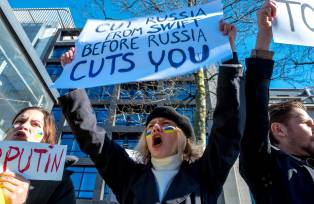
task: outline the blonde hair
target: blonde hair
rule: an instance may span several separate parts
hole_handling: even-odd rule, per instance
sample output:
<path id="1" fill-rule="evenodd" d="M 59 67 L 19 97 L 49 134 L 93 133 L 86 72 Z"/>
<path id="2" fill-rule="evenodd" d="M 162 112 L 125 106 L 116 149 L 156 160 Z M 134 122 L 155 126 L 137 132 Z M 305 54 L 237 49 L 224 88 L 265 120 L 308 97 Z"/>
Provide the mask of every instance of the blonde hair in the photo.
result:
<path id="1" fill-rule="evenodd" d="M 176 134 L 178 139 L 178 154 L 181 154 L 182 158 L 184 161 L 188 161 L 190 163 L 201 157 L 201 156 L 203 152 L 203 148 L 199 145 L 193 144 L 192 140 L 191 139 L 186 137 L 182 130 L 180 128 L 176 128 L 175 131 Z M 149 163 L 151 159 L 151 155 L 148 148 L 146 140 L 145 131 L 146 133 L 146 127 L 140 137 L 139 141 L 136 147 L 137 152 L 136 159 L 139 163 L 149 164 L 147 163 Z"/>

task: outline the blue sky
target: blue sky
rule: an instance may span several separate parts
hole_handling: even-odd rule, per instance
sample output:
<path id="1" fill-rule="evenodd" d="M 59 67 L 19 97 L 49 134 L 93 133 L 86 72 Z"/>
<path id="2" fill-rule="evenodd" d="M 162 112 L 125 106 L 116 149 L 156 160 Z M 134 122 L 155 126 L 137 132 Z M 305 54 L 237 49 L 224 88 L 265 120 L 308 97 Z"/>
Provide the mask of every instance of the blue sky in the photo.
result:
<path id="1" fill-rule="evenodd" d="M 64 0 L 31 0 L 27 1 L 21 0 L 8 0 L 8 1 L 12 8 L 65 8 L 63 7 L 70 8 L 76 27 L 81 28 L 83 27 L 86 21 L 88 16 L 86 15 L 82 15 L 82 10 L 85 10 L 86 6 L 91 6 L 90 2 L 92 1 L 90 0 L 80 0 L 76 1 Z M 106 12 L 107 16 L 111 17 L 120 18 L 127 18 L 127 14 L 121 14 L 116 6 L 113 5 L 110 0 L 105 0 L 106 10 Z M 93 18 L 104 18 L 104 16 L 99 14 L 101 13 L 99 12 L 93 12 L 94 16 L 90 17 Z"/>
<path id="2" fill-rule="evenodd" d="M 80 0 L 76 1 L 64 0 L 32 0 L 28 1 L 16 0 L 8 0 L 8 1 L 12 8 L 55 8 L 59 7 L 63 8 L 65 7 L 70 8 L 76 27 L 81 28 L 83 27 L 85 23 L 87 18 L 97 18 L 104 19 L 104 15 L 99 12 L 90 12 L 93 11 L 99 10 L 99 8 L 91 7 L 91 0 Z M 110 0 L 105 0 L 106 15 L 115 19 L 127 18 L 129 16 L 125 13 L 121 12 L 117 6 L 112 4 Z M 285 82 L 281 80 L 272 80 L 271 85 L 272 88 L 293 88 L 295 87 L 300 88 L 304 87 L 304 84 L 299 84 L 295 82 L 291 85 L 290 83 Z M 240 52 L 240 57 L 244 59 L 248 55 L 249 51 L 254 45 L 255 38 L 250 40 L 244 45 L 238 46 L 239 54 Z M 246 47 L 242 49 L 248 49 L 244 52 L 241 52 L 241 47 Z M 86 11 L 86 7 L 90 9 L 89 11 Z"/>

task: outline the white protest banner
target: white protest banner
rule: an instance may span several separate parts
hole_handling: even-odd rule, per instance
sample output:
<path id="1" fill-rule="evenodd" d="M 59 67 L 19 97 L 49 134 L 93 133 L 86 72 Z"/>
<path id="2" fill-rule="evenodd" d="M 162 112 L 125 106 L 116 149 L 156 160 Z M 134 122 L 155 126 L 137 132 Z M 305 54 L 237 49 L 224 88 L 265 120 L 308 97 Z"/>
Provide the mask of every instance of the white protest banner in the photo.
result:
<path id="1" fill-rule="evenodd" d="M 62 178 L 64 166 L 67 147 L 66 145 L 51 145 L 44 143 L 27 142 L 15 141 L 0 141 L 0 172 L 10 171 L 18 174 L 23 176 L 24 178 L 34 180 L 61 180 Z"/>
<path id="2" fill-rule="evenodd" d="M 86 24 L 75 45 L 76 49 L 75 58 L 71 64 L 66 65 L 61 75 L 53 86 L 57 88 L 84 88 L 128 82 L 154 80 L 163 79 L 189 73 L 209 64 L 231 58 L 232 53 L 230 47 L 229 42 L 227 37 L 222 35 L 219 29 L 219 22 L 223 17 L 221 0 L 216 0 L 207 4 L 178 10 L 167 13 L 147 17 L 131 19 L 128 21 L 113 21 L 89 20 Z"/>
<path id="3" fill-rule="evenodd" d="M 280 43 L 300 45 L 309 46 L 314 46 L 314 0 L 277 0 L 278 9 L 277 12 L 277 16 L 274 22 L 273 30 L 274 42 Z"/>

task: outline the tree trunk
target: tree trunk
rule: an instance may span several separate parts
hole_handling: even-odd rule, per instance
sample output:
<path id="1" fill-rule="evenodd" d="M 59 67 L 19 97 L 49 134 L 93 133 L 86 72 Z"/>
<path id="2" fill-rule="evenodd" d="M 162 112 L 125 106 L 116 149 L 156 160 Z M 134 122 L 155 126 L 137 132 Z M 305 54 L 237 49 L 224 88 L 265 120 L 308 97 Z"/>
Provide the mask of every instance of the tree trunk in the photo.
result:
<path id="1" fill-rule="evenodd" d="M 199 72 L 198 72 L 194 74 L 196 87 L 196 95 L 195 99 L 196 103 L 196 109 L 194 115 L 194 127 L 196 139 L 196 143 L 201 145 L 206 146 L 206 111 L 206 94 L 204 78 L 204 73 L 203 69 L 200 69 Z"/>
<path id="2" fill-rule="evenodd" d="M 194 115 L 194 125 L 195 137 L 195 142 L 203 146 L 203 149 L 206 145 L 206 94 L 204 76 L 204 72 L 202 68 L 198 72 L 194 74 L 196 87 L 196 95 L 195 99 L 196 103 L 196 109 Z M 195 0 L 188 0 L 188 6 L 191 6 L 195 5 Z"/>

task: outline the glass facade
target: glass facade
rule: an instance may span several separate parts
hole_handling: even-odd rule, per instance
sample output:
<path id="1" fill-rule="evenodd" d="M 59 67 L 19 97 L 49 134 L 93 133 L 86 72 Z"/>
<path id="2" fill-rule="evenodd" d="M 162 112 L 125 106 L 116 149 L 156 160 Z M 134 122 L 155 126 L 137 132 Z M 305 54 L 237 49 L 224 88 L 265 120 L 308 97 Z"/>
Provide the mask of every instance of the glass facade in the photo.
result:
<path id="1" fill-rule="evenodd" d="M 55 47 L 49 57 L 51 59 L 60 59 L 61 55 L 70 49 L 69 48 L 68 46 L 63 46 L 61 47 Z"/>
<path id="2" fill-rule="evenodd" d="M 81 151 L 79 146 L 75 139 L 74 135 L 71 133 L 63 133 L 61 139 L 61 145 L 67 145 L 67 155 L 72 155 L 76 156 L 80 158 L 85 158 L 89 156 Z"/>
<path id="3" fill-rule="evenodd" d="M 58 89 L 58 91 L 61 96 L 66 94 L 66 93 L 70 92 L 70 89 Z"/>
<path id="4" fill-rule="evenodd" d="M 145 123 L 147 117 L 155 105 L 145 104 L 146 103 L 140 101 L 141 105 L 136 105 L 135 101 L 130 100 L 129 99 L 127 104 L 119 104 L 116 110 L 114 127 L 115 126 L 143 126 Z"/>
<path id="5" fill-rule="evenodd" d="M 0 87 L 0 138 L 9 127 L 11 127 L 11 121 L 14 115 L 22 108 L 30 106 L 40 106 L 50 111 L 53 105 L 53 100 L 49 95 L 42 81 L 34 71 L 35 67 L 30 62 L 24 50 L 17 41 L 11 30 L 6 26 L 6 22 L 0 14 Z"/>
<path id="6" fill-rule="evenodd" d="M 193 106 L 189 106 L 185 107 L 180 107 L 176 109 L 177 111 L 183 115 L 184 115 L 189 118 L 192 125 L 194 124 L 194 119 L 195 107 Z"/>
<path id="7" fill-rule="evenodd" d="M 61 33 L 59 40 L 60 41 L 64 41 L 62 42 L 69 41 L 74 41 L 78 39 L 78 36 L 80 32 L 76 30 L 72 31 L 74 30 L 63 30 Z"/>
<path id="8" fill-rule="evenodd" d="M 107 122 L 108 114 L 108 108 L 104 107 L 94 107 L 94 109 L 98 125 L 99 124 L 105 124 Z"/>
<path id="9" fill-rule="evenodd" d="M 102 87 L 87 88 L 86 91 L 87 94 L 91 100 L 103 100 L 110 99 L 112 95 L 113 89 L 115 87 L 111 86 L 100 86 Z"/>
<path id="10" fill-rule="evenodd" d="M 138 142 L 138 138 L 140 137 L 141 133 L 142 132 L 113 132 L 112 134 L 112 138 L 114 142 L 118 144 L 122 147 L 128 149 L 134 150 Z"/>
<path id="11" fill-rule="evenodd" d="M 43 23 L 22 23 L 23 28 L 28 37 L 32 43 L 37 40 L 38 36 L 38 35 L 40 31 L 43 27 L 44 26 Z"/>
<path id="12" fill-rule="evenodd" d="M 116 117 L 115 126 L 141 126 L 145 124 L 145 121 L 148 114 L 141 114 L 135 113 L 131 114 L 127 113 L 122 113 L 120 114 L 116 114 Z"/>
<path id="13" fill-rule="evenodd" d="M 48 73 L 51 78 L 51 79 L 53 82 L 57 80 L 56 79 L 61 75 L 63 69 L 61 65 L 59 64 L 49 64 L 45 66 L 47 67 L 46 68 Z"/>
<path id="14" fill-rule="evenodd" d="M 93 197 L 95 187 L 97 172 L 96 168 L 92 167 L 71 167 L 67 168 L 67 169 L 74 172 L 71 176 L 72 181 L 74 185 L 75 190 L 76 198 L 83 199 L 92 199 Z"/>
<path id="15" fill-rule="evenodd" d="M 183 83 L 176 83 L 176 88 L 173 88 L 174 94 L 170 96 L 170 100 L 180 100 L 184 101 L 194 99 L 195 97 L 196 91 L 196 87 L 194 83 L 191 83 L 185 82 Z"/>
<path id="16" fill-rule="evenodd" d="M 155 82 L 144 82 L 142 83 L 137 83 L 121 84 L 120 89 L 120 99 L 128 99 L 132 100 L 137 99 L 149 99 L 153 100 L 157 99 L 158 94 L 157 93 L 157 83 Z"/>
<path id="17" fill-rule="evenodd" d="M 52 113 L 57 127 L 60 126 L 60 122 L 62 121 L 60 121 L 62 117 L 62 112 L 60 107 L 55 107 L 52 109 Z"/>
<path id="18" fill-rule="evenodd" d="M 191 81 L 186 81 L 175 80 L 171 81 L 166 81 L 163 86 L 160 90 L 160 93 L 163 97 L 164 98 L 171 101 L 193 101 L 193 99 L 195 99 L 196 92 L 196 88 L 195 83 Z"/>
<path id="19" fill-rule="evenodd" d="M 114 139 L 115 143 L 119 144 L 121 147 L 134 150 L 138 142 L 138 140 L 136 139 L 130 139 L 127 138 L 123 139 Z"/>

